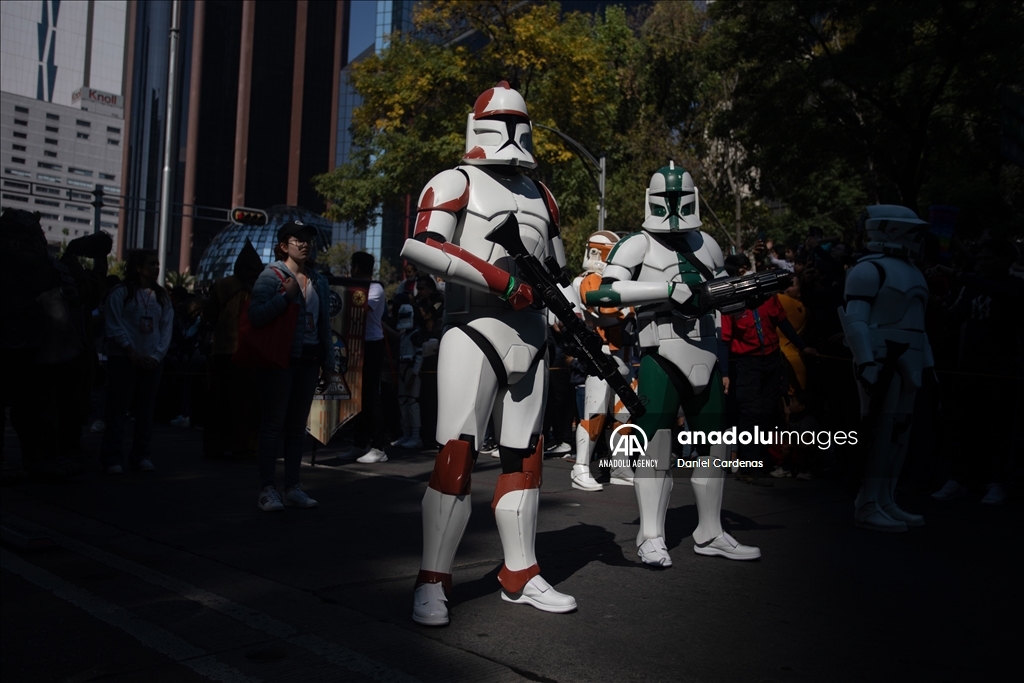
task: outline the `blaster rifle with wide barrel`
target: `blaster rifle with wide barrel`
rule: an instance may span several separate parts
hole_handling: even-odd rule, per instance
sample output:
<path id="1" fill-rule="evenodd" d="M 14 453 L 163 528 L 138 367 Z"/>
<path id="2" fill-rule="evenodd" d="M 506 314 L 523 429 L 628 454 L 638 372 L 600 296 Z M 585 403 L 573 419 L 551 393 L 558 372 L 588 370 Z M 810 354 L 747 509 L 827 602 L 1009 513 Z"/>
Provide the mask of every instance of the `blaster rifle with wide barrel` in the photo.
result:
<path id="1" fill-rule="evenodd" d="M 735 313 L 747 308 L 755 308 L 766 300 L 772 295 L 783 291 L 790 286 L 793 277 L 790 273 L 780 270 L 771 270 L 751 274 L 707 281 L 691 287 L 692 297 L 679 309 L 685 316 L 700 316 L 717 309 L 725 314 Z"/>

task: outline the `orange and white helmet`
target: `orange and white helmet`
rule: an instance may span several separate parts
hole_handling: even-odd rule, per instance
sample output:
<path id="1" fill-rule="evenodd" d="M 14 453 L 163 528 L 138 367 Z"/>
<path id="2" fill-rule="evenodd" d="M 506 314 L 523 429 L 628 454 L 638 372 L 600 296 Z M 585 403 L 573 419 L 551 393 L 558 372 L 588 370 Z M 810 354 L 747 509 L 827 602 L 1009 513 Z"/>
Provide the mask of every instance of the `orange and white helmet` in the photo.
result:
<path id="1" fill-rule="evenodd" d="M 511 88 L 506 81 L 501 81 L 497 85 L 481 94 L 476 101 L 472 112 L 467 116 L 466 151 L 463 157 L 463 163 L 474 165 L 497 165 L 520 166 L 531 169 L 536 167 L 537 163 L 532 153 L 532 127 L 525 101 L 519 92 Z"/>
<path id="2" fill-rule="evenodd" d="M 615 245 L 619 241 L 619 237 L 614 233 L 606 230 L 602 230 L 593 234 L 589 237 L 583 259 L 583 268 L 585 272 L 603 273 L 607 259 Z"/>

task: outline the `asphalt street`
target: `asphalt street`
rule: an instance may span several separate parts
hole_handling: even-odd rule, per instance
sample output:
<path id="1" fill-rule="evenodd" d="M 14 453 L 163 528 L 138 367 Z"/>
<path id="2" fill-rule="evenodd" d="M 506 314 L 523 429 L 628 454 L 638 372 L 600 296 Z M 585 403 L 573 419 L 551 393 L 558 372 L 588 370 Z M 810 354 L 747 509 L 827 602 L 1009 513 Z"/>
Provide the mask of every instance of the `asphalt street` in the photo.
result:
<path id="1" fill-rule="evenodd" d="M 536 546 L 543 577 L 579 603 L 578 612 L 560 616 L 502 602 L 496 577 L 503 557 L 489 504 L 500 466 L 495 458 L 480 457 L 473 478 L 473 513 L 456 559 L 450 627 L 427 629 L 411 622 L 411 598 L 421 550 L 420 504 L 435 453 L 389 449 L 389 462 L 369 466 L 336 458 L 341 448 L 321 448 L 302 470 L 303 486 L 320 506 L 269 513 L 257 509 L 258 478 L 255 461 L 203 460 L 200 430 L 156 426 L 153 473 L 100 474 L 99 462 L 73 482 L 51 484 L 5 477 L 0 505 L 4 535 L 0 592 L 0 673 L 5 681 L 520 681 L 955 681 L 1002 678 L 1011 664 L 1016 639 L 1007 624 L 1019 607 L 1021 592 L 1014 545 L 1022 519 L 1019 506 L 984 507 L 976 495 L 943 504 L 922 495 L 903 497 L 903 507 L 926 516 L 926 525 L 904 534 L 882 534 L 853 527 L 851 500 L 834 481 L 782 479 L 760 488 L 728 478 L 723 511 L 726 529 L 742 542 L 762 548 L 762 560 L 746 563 L 699 556 L 691 548 L 696 512 L 686 470 L 678 470 L 667 520 L 667 541 L 675 566 L 654 571 L 636 558 L 637 508 L 632 487 L 611 486 L 590 494 L 569 487 L 570 463 L 546 459 Z M 17 459 L 17 440 L 9 429 L 4 440 L 9 463 Z M 85 444 L 95 454 L 99 437 L 89 434 Z"/>

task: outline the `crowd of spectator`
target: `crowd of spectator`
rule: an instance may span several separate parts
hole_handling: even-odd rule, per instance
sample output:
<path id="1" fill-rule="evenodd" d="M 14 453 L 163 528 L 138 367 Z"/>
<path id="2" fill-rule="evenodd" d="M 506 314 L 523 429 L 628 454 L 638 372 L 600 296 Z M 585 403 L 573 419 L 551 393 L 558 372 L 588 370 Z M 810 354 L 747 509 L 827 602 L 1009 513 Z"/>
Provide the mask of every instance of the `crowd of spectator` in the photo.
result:
<path id="1" fill-rule="evenodd" d="M 111 238 L 101 234 L 71 241 L 58 259 L 51 253 L 33 214 L 7 209 L 2 228 L 5 406 L 21 443 L 24 473 L 50 480 L 76 476 L 92 461 L 82 449 L 82 431 L 102 432 L 101 461 L 107 474 L 157 470 L 149 449 L 154 418 L 184 429 L 202 425 L 204 457 L 258 460 L 263 493 L 275 487 L 276 459 L 285 457 L 285 489 L 271 504 L 316 505 L 298 486 L 298 461 L 308 405 L 320 369 L 327 360 L 318 332 L 330 321 L 318 313 L 326 281 L 318 274 L 311 237 L 296 230 L 280 246 L 285 279 L 263 264 L 250 244 L 239 255 L 232 274 L 199 292 L 159 286 L 157 253 L 143 250 L 128 253 L 123 281 L 106 273 Z M 919 392 L 904 485 L 933 492 L 940 501 L 977 491 L 987 504 L 1005 501 L 1022 443 L 1010 426 L 1022 416 L 1024 265 L 1020 244 L 987 237 L 943 251 L 934 242 L 917 263 L 931 288 L 927 323 L 940 383 Z M 725 260 L 728 275 L 779 268 L 793 274 L 792 286 L 755 309 L 723 317 L 722 340 L 729 350 L 725 369 L 730 423 L 741 429 L 781 427 L 835 430 L 855 429 L 860 419 L 856 386 L 837 311 L 843 304 L 844 273 L 865 253 L 862 241 L 812 230 L 801 244 L 775 244 L 765 239 L 737 249 Z M 436 365 L 444 311 L 444 283 L 407 264 L 398 283 L 371 283 L 362 377 L 362 412 L 340 435 L 352 443 L 343 456 L 378 464 L 404 449 L 432 448 L 436 413 Z M 254 325 L 280 308 L 273 296 L 281 290 L 310 307 L 300 314 L 291 368 L 282 374 L 253 373 L 230 362 L 238 344 L 238 319 L 246 305 Z M 549 340 L 549 401 L 545 423 L 547 455 L 570 455 L 582 369 L 555 325 Z M 776 444 L 771 447 L 741 446 L 740 460 L 765 460 L 765 468 L 735 472 L 744 482 L 770 486 L 774 477 L 858 477 L 854 464 L 835 450 Z M 361 252 L 352 257 L 352 278 L 372 280 L 374 257 Z M 129 422 L 134 433 L 126 460 L 122 438 Z M 940 423 L 946 436 L 935 438 Z"/>

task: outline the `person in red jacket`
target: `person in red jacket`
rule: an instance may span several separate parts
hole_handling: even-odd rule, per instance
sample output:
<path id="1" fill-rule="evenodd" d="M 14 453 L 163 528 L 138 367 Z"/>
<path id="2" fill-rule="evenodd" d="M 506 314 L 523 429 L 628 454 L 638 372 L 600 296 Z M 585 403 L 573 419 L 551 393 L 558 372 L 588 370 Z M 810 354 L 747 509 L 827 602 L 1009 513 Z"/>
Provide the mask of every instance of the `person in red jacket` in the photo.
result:
<path id="1" fill-rule="evenodd" d="M 778 296 L 774 294 L 756 309 L 748 309 L 736 314 L 722 316 L 721 325 L 722 341 L 729 349 L 729 378 L 726 382 L 726 393 L 732 395 L 736 409 L 736 425 L 739 432 L 753 432 L 755 426 L 762 430 L 773 430 L 776 426 L 776 418 L 781 415 L 780 402 L 786 385 L 785 360 L 781 352 L 778 330 L 782 331 L 803 354 L 815 355 L 817 351 L 806 346 L 789 321 Z M 745 275 L 751 263 L 744 255 L 726 257 L 725 268 L 728 276 Z M 753 439 L 750 443 L 737 445 L 739 460 L 761 460 L 761 446 Z M 746 481 L 754 484 L 754 479 L 745 476 Z"/>

